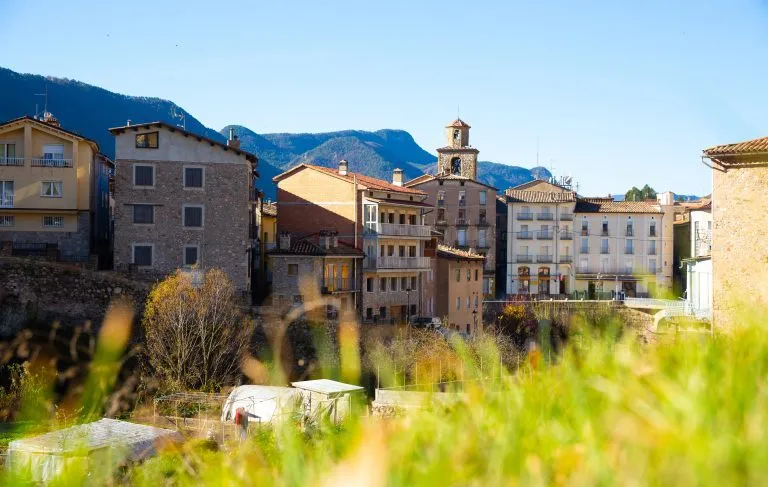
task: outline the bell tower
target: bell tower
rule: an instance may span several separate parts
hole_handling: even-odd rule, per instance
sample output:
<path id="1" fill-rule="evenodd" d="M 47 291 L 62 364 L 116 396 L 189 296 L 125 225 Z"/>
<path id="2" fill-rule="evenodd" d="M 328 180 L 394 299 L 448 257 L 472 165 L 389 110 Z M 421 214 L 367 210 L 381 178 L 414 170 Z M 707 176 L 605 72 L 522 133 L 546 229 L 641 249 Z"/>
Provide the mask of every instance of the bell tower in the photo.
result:
<path id="1" fill-rule="evenodd" d="M 446 127 L 446 132 L 447 146 L 437 149 L 438 155 L 438 173 L 441 175 L 459 175 L 473 180 L 477 180 L 477 159 L 479 151 L 469 145 L 469 133 L 470 125 L 460 119 L 457 119 Z"/>

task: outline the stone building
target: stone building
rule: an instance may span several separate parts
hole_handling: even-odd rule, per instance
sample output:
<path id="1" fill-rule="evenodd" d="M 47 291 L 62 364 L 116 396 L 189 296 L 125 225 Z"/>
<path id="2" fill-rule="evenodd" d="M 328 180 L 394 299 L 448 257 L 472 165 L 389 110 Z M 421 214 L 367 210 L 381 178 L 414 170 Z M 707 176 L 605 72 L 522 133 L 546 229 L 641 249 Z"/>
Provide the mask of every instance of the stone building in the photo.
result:
<path id="1" fill-rule="evenodd" d="M 116 140 L 115 217 L 114 261 L 117 269 L 156 275 L 168 274 L 179 268 L 220 268 L 226 272 L 239 290 L 250 291 L 253 241 L 253 202 L 256 198 L 255 185 L 257 156 L 239 149 L 239 141 L 233 136 L 224 144 L 163 122 L 124 125 L 110 129 Z"/>
<path id="2" fill-rule="evenodd" d="M 446 128 L 447 145 L 438 149 L 438 170 L 436 175 L 425 174 L 405 183 L 406 187 L 416 188 L 428 194 L 426 202 L 436 207 L 436 211 L 425 214 L 425 222 L 443 234 L 440 243 L 455 248 L 469 250 L 485 257 L 483 276 L 483 292 L 486 297 L 493 297 L 496 293 L 495 289 L 496 275 L 496 203 L 497 189 L 477 180 L 477 164 L 478 150 L 469 145 L 469 132 L 470 126 L 458 118 Z"/>
<path id="3" fill-rule="evenodd" d="M 577 295 L 591 299 L 610 298 L 620 293 L 629 296 L 643 296 L 669 290 L 672 278 L 672 195 L 664 194 L 660 202 L 616 202 L 609 198 L 581 198 L 571 188 L 550 182 L 537 180 L 507 190 L 505 195 L 508 203 L 507 241 L 507 289 L 509 294 L 536 295 L 540 297 Z"/>
<path id="4" fill-rule="evenodd" d="M 402 171 L 395 169 L 392 183 L 349 171 L 348 161 L 340 161 L 338 168 L 329 168 L 307 164 L 301 164 L 275 177 L 278 189 L 278 234 L 289 233 L 294 239 L 323 231 L 336 232 L 339 242 L 363 251 L 365 255 L 361 266 L 355 260 L 351 274 L 358 284 L 355 305 L 364 321 L 400 321 L 421 313 L 423 275 L 430 270 L 430 258 L 425 256 L 425 248 L 431 237 L 430 227 L 424 224 L 424 214 L 433 207 L 425 201 L 427 194 L 417 189 L 404 187 Z"/>
<path id="5" fill-rule="evenodd" d="M 447 326 L 453 329 L 474 335 L 482 332 L 483 328 L 482 316 L 483 306 L 483 298 L 482 279 L 485 257 L 481 255 L 468 250 L 458 249 L 438 244 L 436 251 L 435 275 L 433 283 L 435 298 L 434 316 L 443 319 Z"/>
<path id="6" fill-rule="evenodd" d="M 768 212 L 768 199 L 765 194 L 768 187 L 768 137 L 743 142 L 716 146 L 703 150 L 703 157 L 710 160 L 713 177 L 712 212 L 713 225 L 711 250 L 713 281 L 713 326 L 720 328 L 730 327 L 739 319 L 738 310 L 763 309 L 768 305 L 768 241 L 765 236 L 765 216 Z"/>
<path id="7" fill-rule="evenodd" d="M 110 182 L 113 172 L 113 162 L 100 153 L 98 143 L 63 128 L 51 114 L 47 112 L 41 120 L 26 116 L 0 124 L 0 239 L 5 252 L 20 255 L 33 253 L 50 254 L 61 260 L 86 261 L 97 255 L 100 268 L 110 267 L 111 261 Z"/>
<path id="8" fill-rule="evenodd" d="M 317 300 L 321 297 L 323 311 L 332 317 L 346 311 L 356 312 L 354 294 L 359 292 L 359 287 L 355 281 L 353 272 L 363 259 L 363 251 L 338 240 L 338 235 L 332 232 L 320 232 L 297 239 L 286 233 L 279 236 L 277 247 L 268 251 L 267 256 L 273 275 L 270 299 L 272 306 L 280 312 L 284 312 L 288 307 L 295 305 L 314 306 L 315 311 L 318 306 L 307 301 Z"/>

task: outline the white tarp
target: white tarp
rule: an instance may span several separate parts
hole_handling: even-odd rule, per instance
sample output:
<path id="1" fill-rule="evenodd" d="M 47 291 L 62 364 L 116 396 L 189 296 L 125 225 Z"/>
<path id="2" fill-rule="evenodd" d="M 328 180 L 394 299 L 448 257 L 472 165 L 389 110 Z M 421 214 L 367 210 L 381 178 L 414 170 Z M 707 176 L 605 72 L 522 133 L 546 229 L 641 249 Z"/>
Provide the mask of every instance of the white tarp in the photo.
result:
<path id="1" fill-rule="evenodd" d="M 178 432 L 171 430 L 106 418 L 94 422 L 78 425 L 37 436 L 13 441 L 9 443 L 7 462 L 8 469 L 20 472 L 29 470 L 33 481 L 47 482 L 57 477 L 68 467 L 78 464 L 90 471 L 92 465 L 106 472 L 126 461 L 136 461 L 155 454 L 158 444 L 170 441 L 175 442 L 183 439 Z"/>
<path id="2" fill-rule="evenodd" d="M 288 412 L 300 402 L 301 393 L 297 388 L 257 385 L 242 385 L 234 388 L 226 400 L 222 410 L 221 422 L 234 422 L 235 412 L 240 406 L 247 412 L 251 423 L 266 423 L 273 422 L 282 414 Z"/>

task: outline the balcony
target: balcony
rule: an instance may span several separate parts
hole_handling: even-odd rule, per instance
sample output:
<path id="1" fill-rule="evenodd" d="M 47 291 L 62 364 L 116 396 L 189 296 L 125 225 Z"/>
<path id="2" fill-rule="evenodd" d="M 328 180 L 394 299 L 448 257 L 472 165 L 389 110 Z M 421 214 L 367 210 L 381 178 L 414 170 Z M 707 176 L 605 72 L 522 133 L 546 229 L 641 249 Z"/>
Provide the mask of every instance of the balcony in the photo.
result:
<path id="1" fill-rule="evenodd" d="M 631 227 L 627 227 L 625 232 L 625 236 L 628 237 L 633 237 L 634 235 L 633 228 Z"/>
<path id="2" fill-rule="evenodd" d="M 537 258 L 537 263 L 552 263 L 553 259 L 552 255 L 538 255 Z"/>
<path id="3" fill-rule="evenodd" d="M 573 219 L 573 214 L 571 213 L 563 213 L 559 215 L 559 220 L 564 221 L 572 221 Z"/>
<path id="4" fill-rule="evenodd" d="M 13 208 L 14 206 L 14 198 L 13 194 L 9 194 L 5 193 L 7 194 L 0 195 L 0 208 Z"/>
<path id="5" fill-rule="evenodd" d="M 527 212 L 529 213 L 518 213 L 517 216 L 517 220 L 527 221 L 529 220 L 533 220 L 533 213 Z"/>
<path id="6" fill-rule="evenodd" d="M 527 231 L 522 231 L 517 233 L 517 239 L 522 240 L 532 240 L 533 238 L 533 232 Z"/>
<path id="7" fill-rule="evenodd" d="M 603 279 L 610 280 L 617 276 L 626 276 L 649 275 L 659 274 L 662 272 L 661 268 L 636 268 L 616 267 L 610 266 L 606 267 L 592 266 L 587 266 L 585 267 L 580 265 L 576 267 L 576 275 L 593 277 L 596 279 Z"/>
<path id="8" fill-rule="evenodd" d="M 386 256 L 384 257 L 372 258 L 370 257 L 365 259 L 365 267 L 369 269 L 430 269 L 430 257 L 406 257 Z"/>
<path id="9" fill-rule="evenodd" d="M 459 207 L 466 207 L 466 199 L 459 199 L 458 204 Z"/>
<path id="10" fill-rule="evenodd" d="M 516 260 L 519 263 L 532 263 L 533 261 L 533 257 L 532 255 L 528 255 L 518 254 Z"/>
<path id="11" fill-rule="evenodd" d="M 486 227 L 490 225 L 490 223 L 487 218 L 483 217 L 480 217 L 477 223 L 477 226 L 481 226 Z"/>
<path id="12" fill-rule="evenodd" d="M 582 254 L 588 254 L 589 252 L 589 247 L 581 247 L 579 251 Z"/>
<path id="13" fill-rule="evenodd" d="M 438 227 L 444 227 L 448 226 L 448 222 L 444 219 L 439 219 L 438 221 L 437 219 L 435 226 Z"/>
<path id="14" fill-rule="evenodd" d="M 574 236 L 573 232 L 567 231 L 561 231 L 559 234 L 559 239 L 562 240 L 573 240 Z"/>
<path id="15" fill-rule="evenodd" d="M 470 225 L 470 220 L 466 218 L 458 218 L 457 217 L 455 226 L 466 226 Z"/>
<path id="16" fill-rule="evenodd" d="M 553 232 L 549 231 L 539 231 L 536 236 L 537 240 L 552 240 L 553 238 Z"/>
<path id="17" fill-rule="evenodd" d="M 37 158 L 31 158 L 31 167 L 41 167 L 64 168 L 69 168 L 73 167 L 72 159 L 59 159 Z"/>
<path id="18" fill-rule="evenodd" d="M 589 232 L 588 228 L 581 227 L 580 235 L 585 237 L 588 236 L 589 236 Z"/>
<path id="19" fill-rule="evenodd" d="M 632 248 L 625 248 L 624 254 L 629 255 L 633 255 L 634 253 L 634 249 Z"/>
<path id="20" fill-rule="evenodd" d="M 609 236 L 609 230 L 605 228 L 601 230 L 601 236 L 605 237 Z"/>
<path id="21" fill-rule="evenodd" d="M 0 158 L 0 166 L 24 166 L 24 160 L 23 158 L 15 157 L 10 157 L 8 158 Z"/>
<path id="22" fill-rule="evenodd" d="M 551 213 L 546 212 L 548 213 L 538 213 L 536 217 L 538 221 L 539 220 L 546 221 L 550 221 L 554 220 L 554 215 Z"/>
<path id="23" fill-rule="evenodd" d="M 601 247 L 600 252 L 602 254 L 609 254 L 610 252 L 608 247 Z"/>
<path id="24" fill-rule="evenodd" d="M 569 255 L 561 255 L 559 258 L 559 262 L 565 264 L 569 264 L 573 262 L 573 256 Z"/>
<path id="25" fill-rule="evenodd" d="M 322 288 L 323 293 L 348 292 L 355 291 L 354 278 L 332 278 L 324 281 Z"/>
<path id="26" fill-rule="evenodd" d="M 379 235 L 392 236 L 417 237 L 430 237 L 430 227 L 426 225 L 391 224 L 389 223 L 380 223 L 378 231 Z"/>
<path id="27" fill-rule="evenodd" d="M 655 229 L 651 229 L 649 232 L 649 237 L 657 237 L 657 233 Z"/>

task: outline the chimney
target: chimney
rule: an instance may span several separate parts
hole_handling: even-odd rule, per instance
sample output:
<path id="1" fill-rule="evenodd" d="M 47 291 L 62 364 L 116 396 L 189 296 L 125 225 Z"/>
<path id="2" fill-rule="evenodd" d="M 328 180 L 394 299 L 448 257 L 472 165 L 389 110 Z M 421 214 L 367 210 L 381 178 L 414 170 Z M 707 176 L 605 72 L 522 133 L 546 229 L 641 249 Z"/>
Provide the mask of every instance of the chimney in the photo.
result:
<path id="1" fill-rule="evenodd" d="M 229 138 L 227 141 L 227 146 L 232 148 L 235 149 L 240 149 L 240 142 L 238 136 L 234 134 L 234 128 L 230 126 L 229 131 Z"/>
<path id="2" fill-rule="evenodd" d="M 51 113 L 47 111 L 43 113 L 43 122 L 56 127 L 60 127 L 60 124 L 58 120 L 54 117 L 52 113 Z"/>
<path id="3" fill-rule="evenodd" d="M 281 250 L 289 250 L 291 245 L 291 235 L 288 233 L 284 232 L 279 235 L 278 248 Z"/>
<path id="4" fill-rule="evenodd" d="M 345 176 L 348 175 L 348 163 L 346 160 L 342 159 L 339 163 L 339 167 L 338 171 L 339 175 Z"/>
<path id="5" fill-rule="evenodd" d="M 132 123 L 131 119 L 128 119 L 126 125 L 127 126 L 131 126 L 132 124 Z"/>
<path id="6" fill-rule="evenodd" d="M 392 181 L 393 185 L 398 186 L 403 186 L 403 170 L 398 168 L 395 168 L 393 172 L 393 179 Z"/>

